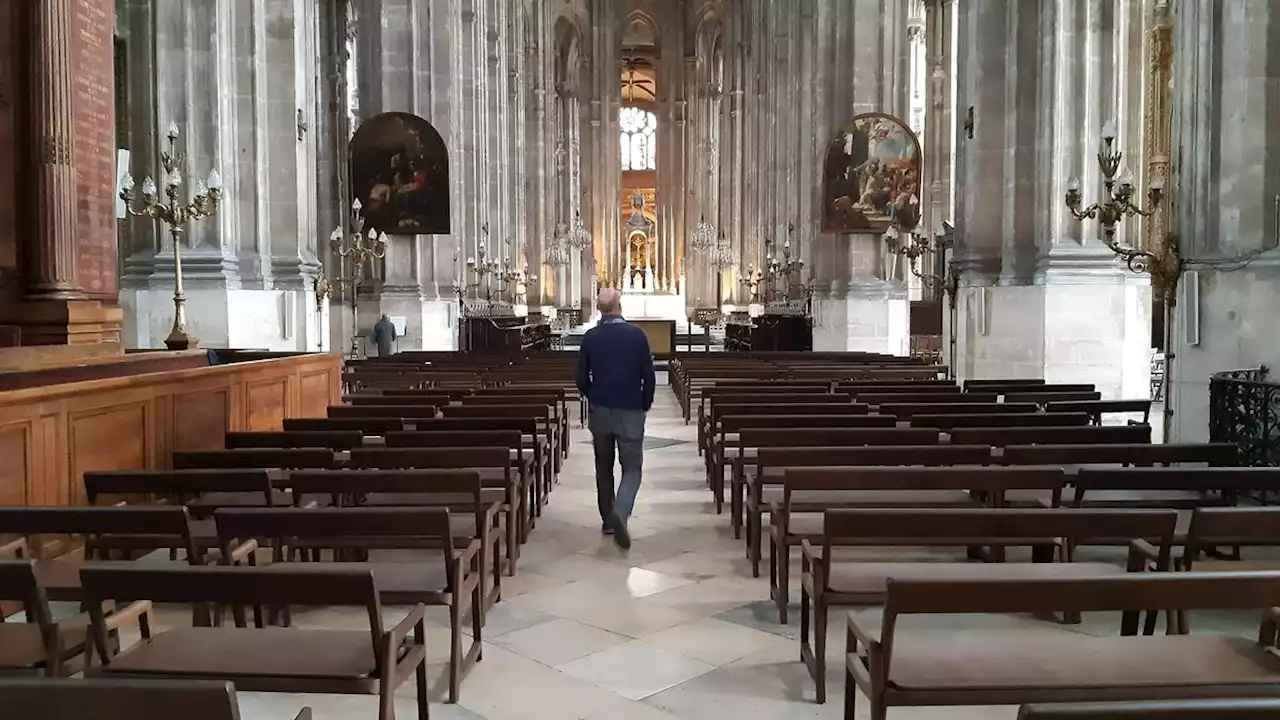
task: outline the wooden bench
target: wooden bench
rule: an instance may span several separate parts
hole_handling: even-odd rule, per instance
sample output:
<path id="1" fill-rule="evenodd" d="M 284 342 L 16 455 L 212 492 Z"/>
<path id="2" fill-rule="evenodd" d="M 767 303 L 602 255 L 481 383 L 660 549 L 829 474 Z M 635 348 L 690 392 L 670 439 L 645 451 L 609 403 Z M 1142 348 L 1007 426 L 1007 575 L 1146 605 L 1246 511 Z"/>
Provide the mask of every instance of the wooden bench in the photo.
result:
<path id="1" fill-rule="evenodd" d="M 81 575 L 91 619 L 95 647 L 103 662 L 89 671 L 89 676 L 144 679 L 212 679 L 233 681 L 240 690 L 259 692 L 371 694 L 379 695 L 379 720 L 394 720 L 395 689 L 411 676 L 415 675 L 418 720 L 428 720 L 424 604 L 415 605 L 404 620 L 389 630 L 384 629 L 378 588 L 370 569 L 311 566 L 305 567 L 202 567 L 177 570 L 137 567 L 85 567 Z M 139 618 L 140 640 L 114 657 L 106 657 L 108 627 L 99 607 L 107 599 L 229 606 L 259 606 L 354 607 L 366 610 L 367 630 L 310 630 L 276 627 L 232 628 L 214 627 L 210 613 L 196 626 L 159 630 L 146 613 Z"/>
<path id="2" fill-rule="evenodd" d="M 537 517 L 541 515 L 549 494 L 553 477 L 553 469 L 548 457 L 538 455 L 534 449 L 525 447 L 524 436 L 519 430 L 510 429 L 462 430 L 419 430 L 388 433 L 385 437 L 385 446 L 391 448 L 504 447 L 508 448 L 520 464 L 522 477 L 528 480 L 522 482 L 528 494 L 527 505 Z"/>
<path id="3" fill-rule="evenodd" d="M 505 495 L 503 511 L 509 519 L 506 539 L 509 576 L 513 575 L 520 552 L 520 544 L 527 539 L 532 520 L 532 510 L 526 501 L 528 477 L 521 471 L 524 465 L 513 459 L 509 447 L 464 447 L 430 448 L 407 448 L 365 449 L 353 451 L 349 465 L 353 469 L 384 470 L 441 469 L 461 469 L 476 470 L 480 475 L 484 487 L 502 488 Z"/>
<path id="4" fill-rule="evenodd" d="M 532 449 L 535 467 L 540 469 L 548 488 L 543 495 L 550 493 L 550 484 L 554 481 L 555 468 L 552 458 L 552 446 L 544 431 L 545 425 L 536 417 L 445 417 L 435 419 L 414 421 L 412 430 L 418 432 L 515 430 L 522 433 L 522 449 Z"/>
<path id="5" fill-rule="evenodd" d="M 817 687 L 817 702 L 825 702 L 825 647 L 829 609 L 835 607 L 876 606 L 885 604 L 893 583 L 917 578 L 978 579 L 1014 579 L 1094 577 L 1145 571 L 1151 553 L 1149 540 L 1154 540 L 1155 553 L 1168 559 L 1177 517 L 1175 512 L 1157 510 L 1103 511 L 1003 509 L 834 509 L 825 511 L 821 551 L 808 541 L 802 545 L 801 654 Z M 834 548 L 860 545 L 933 547 L 1012 546 L 1047 546 L 1056 548 L 1052 562 L 1004 562 L 990 563 L 918 561 L 899 562 L 835 561 Z M 1132 547 L 1125 567 L 1102 562 L 1076 562 L 1075 549 L 1099 537 L 1129 537 Z M 1074 607 L 1066 604 L 1053 608 L 1043 608 L 1040 612 L 1061 612 L 1066 623 L 1080 622 Z M 1136 629 L 1137 615 L 1126 617 L 1125 628 Z"/>
<path id="6" fill-rule="evenodd" d="M 437 406 L 431 405 L 407 404 L 382 404 L 328 406 L 326 413 L 328 418 L 400 418 L 408 420 L 420 418 L 432 418 L 440 416 Z"/>
<path id="7" fill-rule="evenodd" d="M 1231 444 L 1167 443 L 1169 444 L 1140 443 L 1072 444 L 1057 444 L 1051 443 L 1032 445 L 1011 444 L 1006 446 L 1000 460 L 1006 465 L 1071 465 L 1104 464 L 1150 466 L 1195 463 L 1203 463 L 1213 466 L 1229 466 L 1237 464 L 1238 448 Z"/>
<path id="8" fill-rule="evenodd" d="M 1003 401 L 1008 402 L 1029 402 L 1044 406 L 1065 402 L 1099 401 L 1102 394 L 1096 391 L 1055 391 L 1038 389 L 1030 392 L 1011 392 L 1003 394 Z"/>
<path id="9" fill-rule="evenodd" d="M 1106 468 L 1084 467 L 1073 476 L 1074 492 L 1064 497 L 1064 504 L 1076 507 L 1111 507 L 1156 506 L 1188 509 L 1209 505 L 1234 505 L 1241 494 L 1251 490 L 1276 488 L 1280 483 L 1280 468 L 1266 467 L 1174 467 Z"/>
<path id="10" fill-rule="evenodd" d="M 484 562 L 492 568 L 492 578 L 484 583 L 485 612 L 501 599 L 503 566 L 502 544 L 494 539 L 506 537 L 506 530 L 514 520 L 506 514 L 506 489 L 484 486 L 478 470 L 355 470 L 299 472 L 289 478 L 296 505 L 308 497 L 319 495 L 327 496 L 334 507 L 443 507 L 450 510 L 451 528 L 455 543 L 463 546 L 479 539 Z"/>
<path id="11" fill-rule="evenodd" d="M 1141 424 L 1149 424 L 1150 413 L 1152 402 L 1149 398 L 1136 400 L 1091 400 L 1073 401 L 1053 400 L 1045 404 L 1046 412 L 1084 412 L 1089 414 L 1092 424 L 1099 425 L 1103 424 L 1103 415 L 1117 413 L 1140 413 L 1142 417 Z"/>
<path id="12" fill-rule="evenodd" d="M 554 425 L 555 442 L 560 451 L 553 457 L 555 473 L 561 472 L 563 459 L 568 457 L 568 446 L 571 441 L 567 410 L 564 406 L 563 394 L 544 394 L 521 394 L 479 395 L 466 397 L 462 401 L 462 406 L 501 406 L 506 407 L 543 405 L 551 410 L 551 421 Z"/>
<path id="13" fill-rule="evenodd" d="M 881 392 L 862 392 L 855 395 L 856 402 L 865 403 L 877 407 L 886 404 L 908 403 L 915 404 L 975 404 L 982 403 L 989 404 L 998 402 L 998 395 L 991 393 L 924 392 L 917 391 L 912 393 L 898 392 L 889 393 Z"/>
<path id="14" fill-rule="evenodd" d="M 963 386 L 965 390 L 973 389 L 980 390 L 985 390 L 988 388 L 997 388 L 997 390 L 1007 387 L 1022 388 L 1042 386 L 1046 385 L 1045 379 L 969 379 L 964 382 Z"/>
<path id="15" fill-rule="evenodd" d="M 336 467 L 338 462 L 333 450 L 325 448 L 242 448 L 238 449 L 199 451 L 182 451 L 173 453 L 172 461 L 174 469 L 328 469 Z"/>
<path id="16" fill-rule="evenodd" d="M 225 508 L 214 513 L 223 551 L 260 538 L 274 538 L 272 560 L 275 567 L 293 558 L 296 550 L 311 551 L 314 560 L 319 548 L 361 552 L 368 559 L 358 563 L 344 562 L 341 566 L 369 569 L 375 580 L 379 601 L 384 604 L 442 606 L 448 608 L 450 620 L 449 703 L 458 702 L 462 677 L 482 655 L 482 628 L 485 615 L 482 582 L 484 556 L 481 537 L 473 537 L 458 547 L 448 508 L 440 507 L 348 507 L 305 510 L 292 508 Z M 471 617 L 470 644 L 464 651 L 463 615 L 468 609 Z M 470 480 L 475 499 L 479 501 L 479 476 L 473 474 Z M 477 529 L 474 518 L 465 518 L 472 531 Z M 408 558 L 403 551 L 419 550 Z M 255 618 L 257 627 L 262 625 L 261 616 Z"/>
<path id="17" fill-rule="evenodd" d="M 1272 720 L 1280 716 L 1280 699 L 1243 698 L 1203 700 L 1164 700 L 1137 702 L 1094 702 L 1024 705 L 1020 710 L 1017 720 Z"/>
<path id="18" fill-rule="evenodd" d="M 558 461 L 562 453 L 559 443 L 559 435 L 554 424 L 555 420 L 550 408 L 546 405 L 532 404 L 506 404 L 502 405 L 456 405 L 442 408 L 443 418 L 474 419 L 535 419 L 539 430 L 539 435 L 550 449 L 550 457 L 556 460 L 555 465 L 556 470 L 560 467 Z"/>
<path id="19" fill-rule="evenodd" d="M 75 663 L 84 652 L 88 634 L 89 617 L 83 613 L 62 619 L 54 619 L 45 589 L 38 580 L 35 561 L 28 559 L 0 560 L 0 602 L 19 602 L 24 610 L 26 622 L 0 616 L 0 673 L 38 673 L 48 678 L 63 677 L 83 670 Z M 107 631 L 114 637 L 122 627 L 150 608 L 144 604 L 135 604 L 119 609 L 108 603 L 104 619 Z M 6 707 L 6 713 L 13 709 L 0 701 L 0 706 Z M 18 713 L 9 717 L 26 718 Z"/>
<path id="20" fill-rule="evenodd" d="M 745 495 L 739 502 L 745 516 L 747 556 L 752 565 L 753 577 L 758 577 L 762 554 L 763 514 L 768 511 L 764 496 L 764 488 L 769 485 L 780 486 L 784 481 L 787 468 L 795 467 L 854 466 L 860 465 L 909 466 L 985 465 L 990 463 L 990 446 L 929 445 L 916 445 L 843 447 L 762 447 L 758 449 L 754 473 L 747 474 L 744 467 L 738 475 L 744 490 L 735 489 L 735 499 Z"/>
<path id="21" fill-rule="evenodd" d="M 907 420 L 919 415 L 934 415 L 1034 413 L 1039 412 L 1040 407 L 1033 403 L 964 403 L 960 402 L 940 403 L 911 403 L 889 402 L 879 405 L 879 413 L 897 416 L 900 420 Z"/>
<path id="22" fill-rule="evenodd" d="M 375 394 L 361 393 L 343 395 L 341 401 L 345 404 L 359 406 L 366 405 L 389 406 L 443 406 L 452 403 L 452 396 L 448 393 L 428 393 L 424 391 L 418 391 L 413 394 L 400 394 L 393 392 L 379 392 Z"/>
<path id="23" fill-rule="evenodd" d="M 286 431 L 227 432 L 225 442 L 226 449 L 267 448 L 324 448 L 343 451 L 362 446 L 364 434 L 359 430 Z"/>
<path id="24" fill-rule="evenodd" d="M 870 699 L 872 720 L 885 720 L 889 706 L 1013 705 L 1018 703 L 1243 697 L 1280 694 L 1280 656 L 1276 652 L 1277 617 L 1272 609 L 1280 604 L 1280 573 L 1145 573 L 1139 576 L 1014 579 L 890 579 L 878 629 L 850 616 L 848 625 L 844 717 L 853 720 L 858 690 Z M 895 628 L 903 616 L 926 614 L 988 614 L 1072 612 L 1142 612 L 1154 608 L 1178 610 L 1251 610 L 1263 616 L 1257 642 L 1241 637 L 1176 635 L 1135 637 L 1136 626 L 1122 627 L 1123 637 L 1067 633 L 1051 637 L 993 639 L 959 629 L 936 642 L 895 642 Z"/>
<path id="25" fill-rule="evenodd" d="M 102 678 L 66 680 L 0 678 L 0 705 L 14 718 L 25 720 L 85 720 L 88 711 L 93 720 L 173 720 L 176 708 L 180 708 L 182 720 L 240 720 L 241 716 L 234 686 L 229 682 L 181 680 L 127 680 Z M 313 720 L 310 708 L 305 706 L 292 720 Z"/>
<path id="26" fill-rule="evenodd" d="M 406 422 L 404 418 L 394 417 L 379 418 L 373 417 L 349 417 L 345 418 L 286 418 L 283 423 L 284 431 L 344 431 L 353 430 L 361 432 L 365 435 L 379 436 L 386 432 L 405 429 Z"/>
<path id="27" fill-rule="evenodd" d="M 708 448 L 709 438 L 715 434 L 719 419 L 726 414 L 748 414 L 739 411 L 745 406 L 784 405 L 839 405 L 858 409 L 851 412 L 862 414 L 869 412 L 870 407 L 864 404 L 854 404 L 852 395 L 831 393 L 827 391 L 801 392 L 773 392 L 759 390 L 748 393 L 718 395 L 712 398 L 705 414 L 699 409 L 697 437 L 699 452 L 705 452 Z"/>
<path id="28" fill-rule="evenodd" d="M 821 543 L 823 534 L 822 514 L 826 509 L 849 507 L 1004 507 L 1006 493 L 1013 490 L 1038 490 L 1059 497 L 1066 479 L 1059 468 L 981 468 L 819 467 L 815 468 L 787 468 L 782 488 L 768 488 L 761 497 L 770 515 L 770 560 L 771 596 L 777 607 L 781 624 L 788 623 L 790 551 L 805 541 Z"/>
<path id="29" fill-rule="evenodd" d="M 1015 427 L 1060 427 L 1083 426 L 1090 424 L 1090 416 L 1082 412 L 1073 412 L 1069 413 L 1055 412 L 1051 413 L 966 414 L 917 415 L 910 419 L 910 427 L 929 427 L 948 431 L 954 428 L 969 428 L 973 427 L 992 428 Z"/>
<path id="30" fill-rule="evenodd" d="M 985 444 L 1000 448 L 1010 445 L 1031 445 L 1045 443 L 1059 445 L 1118 443 L 1128 444 L 1150 443 L 1151 427 L 1147 425 L 1126 426 L 1027 427 L 957 427 L 949 431 L 952 444 Z"/>
<path id="31" fill-rule="evenodd" d="M 724 497 L 724 470 L 726 463 L 726 452 L 729 447 L 736 447 L 740 442 L 738 435 L 744 428 L 891 428 L 896 426 L 896 418 L 892 416 L 855 414 L 847 415 L 804 415 L 754 414 L 750 415 L 726 415 L 720 417 L 717 435 L 712 438 L 710 451 L 704 455 L 708 480 L 713 493 L 717 514 L 722 513 Z"/>

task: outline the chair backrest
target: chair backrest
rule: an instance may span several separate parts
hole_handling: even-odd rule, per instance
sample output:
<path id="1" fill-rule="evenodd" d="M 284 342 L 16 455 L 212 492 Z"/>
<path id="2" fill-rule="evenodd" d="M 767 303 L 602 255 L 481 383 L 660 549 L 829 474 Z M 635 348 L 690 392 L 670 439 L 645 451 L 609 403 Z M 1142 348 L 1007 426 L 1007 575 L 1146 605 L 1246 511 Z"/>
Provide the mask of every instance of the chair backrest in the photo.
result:
<path id="1" fill-rule="evenodd" d="M 790 428 L 776 426 L 772 428 L 744 428 L 739 431 L 739 447 L 840 447 L 865 446 L 936 445 L 939 441 L 940 434 L 936 429 L 921 428 Z"/>
<path id="2" fill-rule="evenodd" d="M 968 393 L 920 391 L 909 393 L 885 393 L 884 392 L 861 392 L 856 395 L 856 401 L 878 406 L 888 403 L 941 404 L 956 404 L 995 403 L 998 399 L 997 394 L 979 393 Z"/>
<path id="3" fill-rule="evenodd" d="M 1245 491 L 1271 489 L 1280 485 L 1280 468 L 1268 467 L 1198 468 L 1169 467 L 1157 468 L 1096 468 L 1086 467 L 1079 470 L 1073 478 L 1077 491 L 1075 502 L 1082 503 L 1087 492 L 1120 490 L 1131 491 L 1218 491 L 1237 494 Z"/>
<path id="4" fill-rule="evenodd" d="M 97 505 L 102 496 L 151 494 L 176 498 L 183 501 L 208 493 L 232 492 L 237 493 L 262 492 L 264 504 L 271 504 L 273 487 L 269 471 L 259 469 L 190 469 L 186 470 L 134 470 L 86 471 L 83 478 L 87 498 L 92 505 Z"/>
<path id="5" fill-rule="evenodd" d="M 883 381 L 838 382 L 835 386 L 835 392 L 852 394 L 865 393 L 885 393 L 889 394 L 926 392 L 933 394 L 956 394 L 961 392 L 961 388 L 955 385 L 953 381 L 941 380 L 892 381 Z"/>
<path id="6" fill-rule="evenodd" d="M 548 405 L 507 403 L 498 405 L 475 405 L 471 404 L 450 406 L 441 409 L 444 417 L 449 418 L 501 418 L 505 417 L 518 418 L 546 418 L 550 416 L 551 409 Z"/>
<path id="7" fill-rule="evenodd" d="M 86 541 L 86 557 L 91 557 L 113 547 L 180 548 L 186 550 L 191 562 L 199 562 L 200 555 L 192 542 L 188 509 L 181 506 L 135 506 L 101 507 L 0 507 L 0 530 L 6 535 L 41 536 L 83 536 Z M 129 539 L 128 543 L 115 540 L 119 535 Z M 41 543 L 34 543 L 38 555 Z"/>
<path id="8" fill-rule="evenodd" d="M 404 395 L 392 393 L 382 393 L 374 395 L 352 394 L 343 396 L 342 403 L 357 406 L 438 406 L 450 404 L 450 398 L 448 394 L 424 394 Z"/>
<path id="9" fill-rule="evenodd" d="M 761 448 L 757 455 L 757 466 L 762 469 L 768 467 L 802 467 L 876 465 L 912 466 L 985 465 L 991 461 L 991 446 L 934 445 L 928 446 L 813 447 L 809 448 Z"/>
<path id="10" fill-rule="evenodd" d="M 349 466 L 356 469 L 460 468 L 512 467 L 509 446 L 495 447 L 404 448 L 360 449 L 352 451 Z"/>
<path id="11" fill-rule="evenodd" d="M 1280 699 L 1262 698 L 1225 698 L 1203 700 L 1197 699 L 1121 702 L 1100 702 L 1023 705 L 1020 710 L 1017 720 L 1271 720 L 1280 716 Z"/>
<path id="12" fill-rule="evenodd" d="M 462 405 L 538 405 L 557 406 L 563 401 L 563 394 L 528 392 L 530 393 L 519 393 L 511 392 L 497 395 L 473 395 L 462 398 Z"/>
<path id="13" fill-rule="evenodd" d="M 1059 444 L 1048 443 L 1033 445 L 1010 444 L 1005 447 L 1002 461 L 1010 465 L 1026 464 L 1031 465 L 1060 464 L 1126 464 L 1138 466 L 1166 465 L 1176 463 L 1205 463 L 1215 466 L 1231 466 L 1236 464 L 1238 457 L 1238 447 L 1231 444 L 1168 444 L 1156 443 Z"/>
<path id="14" fill-rule="evenodd" d="M 1052 391 L 1036 389 L 1028 392 L 1010 392 L 1004 394 L 1004 401 L 1009 402 L 1028 402 L 1040 404 L 1053 404 L 1068 401 L 1092 401 L 1101 399 L 1101 393 L 1096 391 Z"/>
<path id="15" fill-rule="evenodd" d="M 824 514 L 824 543 L 827 547 L 881 541 L 894 538 L 896 544 L 963 546 L 978 544 L 975 540 L 984 540 L 989 544 L 1000 544 L 996 540 L 1008 540 L 1013 546 L 1032 540 L 1063 538 L 1073 545 L 1087 544 L 1089 540 L 1144 539 L 1157 542 L 1164 561 L 1174 540 L 1177 511 L 1152 509 L 1122 510 L 949 508 L 857 508 L 853 509 L 827 509 Z"/>
<path id="16" fill-rule="evenodd" d="M 325 469 L 334 467 L 336 462 L 333 450 L 326 448 L 250 448 L 246 449 L 198 451 L 182 451 L 173 453 L 173 466 L 178 469 L 218 468 L 312 469 Z"/>
<path id="17" fill-rule="evenodd" d="M 384 437 L 387 448 L 438 447 L 504 447 L 516 449 L 522 448 L 522 433 L 516 430 L 445 430 L 441 431 L 404 431 L 389 433 Z"/>
<path id="18" fill-rule="evenodd" d="M 950 433 L 952 442 L 958 444 L 987 444 L 997 447 L 1046 443 L 1062 445 L 1085 443 L 1093 444 L 1114 443 L 1139 443 L 1150 442 L 1152 428 L 1148 425 L 1129 425 L 1123 426 L 1028 427 L 971 428 L 953 428 Z"/>
<path id="19" fill-rule="evenodd" d="M 844 393 L 838 394 L 825 391 L 799 392 L 790 388 L 788 392 L 764 392 L 757 390 L 746 390 L 736 393 L 719 394 L 708 398 L 713 414 L 720 405 L 733 405 L 788 404 L 792 403 L 815 404 L 849 404 L 853 402 L 853 396 Z"/>
<path id="20" fill-rule="evenodd" d="M 481 488 L 481 479 L 478 471 L 462 469 L 406 469 L 384 470 L 367 470 L 315 471 L 301 471 L 290 475 L 291 490 L 296 494 L 337 494 L 359 496 L 375 493 L 474 495 L 479 499 Z"/>
<path id="21" fill-rule="evenodd" d="M 1280 605 L 1280 572 L 1207 573 L 1139 573 L 1090 577 L 1073 576 L 1069 578 L 937 580 L 929 579 L 889 579 L 884 615 L 887 623 L 898 614 L 1044 613 L 1071 610 L 1083 612 L 1138 611 L 1154 608 L 1169 610 L 1260 610 Z"/>
<path id="22" fill-rule="evenodd" d="M 1132 400 L 1096 400 L 1074 401 L 1050 401 L 1046 406 L 1047 412 L 1081 412 L 1093 414 L 1108 413 L 1134 413 L 1139 412 L 1149 414 L 1152 403 L 1151 399 L 1136 399 Z"/>
<path id="23" fill-rule="evenodd" d="M 23 720 L 80 720 L 90 717 L 94 720 L 172 720 L 180 714 L 182 720 L 241 720 L 233 683 L 223 681 L 101 678 L 74 679 L 50 678 L 0 678 L 0 707 L 6 708 L 6 716 Z"/>
<path id="24" fill-rule="evenodd" d="M 963 403 L 959 402 L 945 403 L 903 403 L 894 401 L 882 403 L 879 408 L 880 413 L 896 415 L 901 419 L 911 418 L 918 415 L 967 414 L 991 414 L 1034 413 L 1039 411 L 1039 406 L 1033 403 Z"/>
<path id="25" fill-rule="evenodd" d="M 1042 386 L 1046 384 L 1046 380 L 1042 379 L 970 379 L 965 381 L 963 386 L 966 390 L 971 388 L 982 389 L 993 387 L 1029 387 Z"/>
<path id="26" fill-rule="evenodd" d="M 794 491 L 899 490 L 969 490 L 997 493 L 1012 489 L 1027 490 L 1060 490 L 1067 478 L 1061 468 L 1039 467 L 873 467 L 860 466 L 837 467 L 792 467 L 786 469 L 784 483 L 784 496 Z"/>
<path id="27" fill-rule="evenodd" d="M 432 419 L 414 421 L 414 427 L 418 432 L 514 430 L 530 436 L 540 432 L 540 423 L 538 418 L 528 417 L 444 417 Z"/>
<path id="28" fill-rule="evenodd" d="M 1184 562 L 1193 563 L 1200 553 L 1215 546 L 1274 545 L 1280 546 L 1280 507 L 1207 507 L 1194 509 L 1186 534 Z"/>
<path id="29" fill-rule="evenodd" d="M 896 424 L 896 417 L 884 415 L 729 415 L 720 417 L 720 430 L 729 434 L 748 428 L 893 428 Z"/>
<path id="30" fill-rule="evenodd" d="M 0 560 L 0 601 L 11 601 L 21 603 L 26 611 L 29 620 L 40 627 L 47 640 L 53 624 L 47 598 L 35 575 L 33 560 Z M 6 621 L 0 615 L 0 624 Z"/>
<path id="31" fill-rule="evenodd" d="M 977 427 L 990 428 L 1013 427 L 1053 427 L 1084 426 L 1089 424 L 1090 416 L 1083 412 L 1058 413 L 1021 413 L 917 415 L 911 418 L 911 427 L 927 427 L 948 430 L 954 428 Z"/>
<path id="32" fill-rule="evenodd" d="M 437 406 L 431 405 L 405 404 L 400 405 L 383 403 L 374 405 L 351 405 L 329 406 L 326 411 L 329 418 L 345 418 L 374 417 L 378 418 L 397 417 L 405 419 L 424 418 L 432 418 L 438 416 Z"/>
<path id="33" fill-rule="evenodd" d="M 845 402 L 834 403 L 830 402 L 812 403 L 807 402 L 795 403 L 772 403 L 772 397 L 767 397 L 768 402 L 742 404 L 744 403 L 718 404 L 712 408 L 711 416 L 713 423 L 718 423 L 721 418 L 736 415 L 867 415 L 871 407 L 864 404 Z"/>
<path id="34" fill-rule="evenodd" d="M 285 418 L 282 425 L 286 431 L 314 431 L 353 430 L 372 435 L 380 435 L 388 431 L 401 430 L 405 428 L 405 419 L 397 417 L 348 417 L 344 418 Z"/>
<path id="35" fill-rule="evenodd" d="M 333 450 L 349 450 L 363 445 L 363 432 L 359 430 L 337 430 L 305 431 L 287 430 L 281 431 L 230 432 L 226 433 L 225 445 L 227 449 L 268 448 L 325 448 Z"/>

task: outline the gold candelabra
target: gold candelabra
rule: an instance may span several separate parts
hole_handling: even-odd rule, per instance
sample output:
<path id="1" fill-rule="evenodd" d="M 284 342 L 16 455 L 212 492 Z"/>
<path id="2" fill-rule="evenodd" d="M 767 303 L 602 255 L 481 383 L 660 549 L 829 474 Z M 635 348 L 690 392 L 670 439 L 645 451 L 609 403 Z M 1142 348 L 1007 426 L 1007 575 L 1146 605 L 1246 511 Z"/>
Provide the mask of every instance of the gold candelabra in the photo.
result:
<path id="1" fill-rule="evenodd" d="M 370 228 L 366 233 L 361 201 L 357 200 L 352 203 L 350 219 L 346 232 L 342 226 L 335 229 L 329 238 L 332 252 L 340 258 L 346 271 L 343 277 L 331 281 L 339 293 L 349 294 L 352 317 L 352 329 L 350 357 L 358 359 L 360 352 L 358 313 L 358 291 L 363 281 L 365 266 L 374 260 L 385 258 L 387 237 Z"/>
<path id="2" fill-rule="evenodd" d="M 528 262 L 520 269 L 508 264 L 511 244 L 508 240 L 504 242 L 505 253 L 499 264 L 499 269 L 495 277 L 500 284 L 499 298 L 505 298 L 507 291 L 511 289 L 511 301 L 513 306 L 519 302 L 520 298 L 527 299 L 528 287 L 537 283 L 537 277 L 530 275 Z"/>
<path id="3" fill-rule="evenodd" d="M 466 289 L 475 289 L 478 298 L 480 285 L 483 285 L 485 292 L 485 300 L 492 302 L 492 280 L 500 271 L 502 264 L 496 259 L 489 257 L 487 248 L 488 222 L 481 226 L 482 238 L 477 250 L 477 256 L 467 258 L 466 263 L 467 270 L 476 277 L 476 281 L 467 285 Z"/>
<path id="4" fill-rule="evenodd" d="M 1083 208 L 1080 182 L 1074 178 L 1069 184 L 1065 199 L 1066 205 L 1077 220 L 1098 219 L 1101 227 L 1103 242 L 1134 272 L 1150 274 L 1154 291 L 1166 304 L 1174 304 L 1178 280 L 1185 267 L 1176 243 L 1168 236 L 1150 250 L 1120 245 L 1116 238 L 1117 227 L 1124 218 L 1136 216 L 1148 217 L 1156 212 L 1163 197 L 1163 180 L 1157 177 L 1149 184 L 1147 209 L 1133 203 L 1135 192 L 1131 171 L 1122 168 L 1123 153 L 1116 148 L 1116 131 L 1113 122 L 1107 122 L 1103 128 L 1097 159 L 1103 177 L 1104 199 Z"/>
<path id="5" fill-rule="evenodd" d="M 766 242 L 766 259 L 764 271 L 764 277 L 769 289 L 769 300 L 776 300 L 779 291 L 778 284 L 782 282 L 781 294 L 784 302 L 790 301 L 792 288 L 796 285 L 792 281 L 794 275 L 799 274 L 804 268 L 804 262 L 798 259 L 792 259 L 791 238 L 796 230 L 793 223 L 789 223 L 787 229 L 788 237 L 783 246 L 781 256 L 775 256 L 773 252 L 774 242 L 770 240 Z"/>
<path id="6" fill-rule="evenodd" d="M 174 259 L 174 320 L 169 334 L 164 341 L 169 350 L 184 350 L 196 345 L 199 341 L 187 331 L 181 253 L 182 238 L 189 222 L 212 216 L 217 212 L 222 196 L 222 180 L 217 168 L 211 170 L 206 181 L 197 180 L 191 198 L 185 204 L 178 201 L 183 180 L 181 172 L 186 162 L 185 155 L 178 152 L 176 146 L 180 131 L 175 123 L 171 123 L 167 130 L 168 149 L 161 152 L 162 180 L 164 199 L 160 199 L 156 183 L 150 175 L 146 177 L 141 188 L 141 205 L 136 205 L 134 181 L 130 174 L 124 175 L 120 196 L 131 216 L 147 217 L 165 224 L 168 228 L 172 239 Z"/>

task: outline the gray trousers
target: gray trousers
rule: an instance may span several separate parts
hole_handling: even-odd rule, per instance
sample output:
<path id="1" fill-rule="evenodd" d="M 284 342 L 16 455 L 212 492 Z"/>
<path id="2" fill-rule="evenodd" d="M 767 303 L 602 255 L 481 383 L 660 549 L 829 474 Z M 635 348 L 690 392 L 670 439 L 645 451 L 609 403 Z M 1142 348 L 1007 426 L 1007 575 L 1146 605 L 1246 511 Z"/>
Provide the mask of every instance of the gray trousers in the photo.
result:
<path id="1" fill-rule="evenodd" d="M 610 408 L 592 404 L 589 409 L 588 425 L 593 437 L 599 512 L 604 522 L 614 514 L 625 523 L 631 516 L 642 478 L 643 446 L 646 413 L 641 410 Z M 614 474 L 615 450 L 622 469 L 621 478 L 615 497 Z"/>

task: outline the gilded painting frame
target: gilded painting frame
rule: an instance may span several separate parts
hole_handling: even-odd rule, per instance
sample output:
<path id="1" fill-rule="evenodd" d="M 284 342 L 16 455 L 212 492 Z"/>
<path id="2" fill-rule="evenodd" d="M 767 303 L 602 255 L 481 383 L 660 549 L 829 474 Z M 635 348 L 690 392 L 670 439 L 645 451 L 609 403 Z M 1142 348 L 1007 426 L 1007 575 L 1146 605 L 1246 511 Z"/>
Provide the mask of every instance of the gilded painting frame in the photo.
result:
<path id="1" fill-rule="evenodd" d="M 918 226 L 921 218 L 920 194 L 922 166 L 922 152 L 918 137 L 901 118 L 883 113 L 864 113 L 855 116 L 841 128 L 826 146 L 823 159 L 821 231 L 830 234 L 881 233 L 895 224 L 902 230 L 911 230 Z"/>

